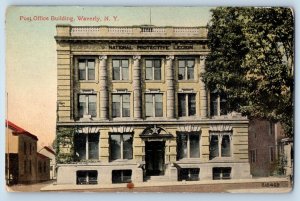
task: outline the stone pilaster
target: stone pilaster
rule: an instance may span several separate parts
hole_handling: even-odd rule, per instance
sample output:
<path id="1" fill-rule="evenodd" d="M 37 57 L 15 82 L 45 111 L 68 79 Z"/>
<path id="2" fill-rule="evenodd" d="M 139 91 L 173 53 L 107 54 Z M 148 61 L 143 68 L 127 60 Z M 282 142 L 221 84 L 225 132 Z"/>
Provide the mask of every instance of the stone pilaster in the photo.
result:
<path id="1" fill-rule="evenodd" d="M 207 118 L 208 109 L 207 98 L 207 93 L 205 83 L 204 84 L 203 79 L 201 75 L 201 74 L 205 72 L 205 62 L 206 56 L 200 56 L 200 116 L 203 118 Z"/>
<path id="2" fill-rule="evenodd" d="M 175 118 L 175 96 L 174 79 L 173 62 L 174 56 L 167 56 L 166 59 L 166 75 L 167 93 L 167 118 L 171 119 L 174 118 Z"/>
<path id="3" fill-rule="evenodd" d="M 134 102 L 134 106 L 133 117 L 136 119 L 141 119 L 142 117 L 142 109 L 141 111 L 142 105 L 141 101 L 142 97 L 141 86 L 141 72 L 140 61 L 141 57 L 139 56 L 133 56 L 133 90 Z"/>
<path id="4" fill-rule="evenodd" d="M 99 74 L 100 92 L 100 119 L 107 120 L 108 118 L 108 95 L 107 76 L 107 56 L 101 55 L 103 56 L 99 56 L 100 63 L 99 64 Z"/>

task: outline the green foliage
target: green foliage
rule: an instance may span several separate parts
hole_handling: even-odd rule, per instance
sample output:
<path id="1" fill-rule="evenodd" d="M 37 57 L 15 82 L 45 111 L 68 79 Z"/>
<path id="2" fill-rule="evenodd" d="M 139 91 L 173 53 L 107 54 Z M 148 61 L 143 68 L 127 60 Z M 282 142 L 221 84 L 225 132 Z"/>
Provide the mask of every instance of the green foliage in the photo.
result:
<path id="1" fill-rule="evenodd" d="M 220 93 L 226 93 L 228 98 L 228 109 L 232 111 L 237 111 L 254 118 L 262 118 L 277 122 L 281 122 L 288 136 L 293 136 L 293 103 L 294 79 L 293 75 L 294 59 L 294 24 L 292 10 L 288 8 L 239 8 L 224 7 L 212 9 L 212 19 L 208 27 L 208 31 L 209 47 L 211 51 L 206 60 L 206 72 L 203 74 L 204 80 L 210 90 L 216 90 Z"/>
<path id="2" fill-rule="evenodd" d="M 73 137 L 74 139 L 75 129 L 70 127 L 59 128 L 61 127 L 57 128 L 55 143 L 56 141 L 56 162 L 62 164 L 67 163 L 71 163 L 73 162 L 74 154 L 74 144 Z M 70 151 L 67 152 L 61 150 L 65 148 Z"/>
<path id="3" fill-rule="evenodd" d="M 281 154 L 274 165 L 273 175 L 276 176 L 281 176 L 285 174 L 285 169 L 287 162 L 286 157 L 282 154 Z"/>

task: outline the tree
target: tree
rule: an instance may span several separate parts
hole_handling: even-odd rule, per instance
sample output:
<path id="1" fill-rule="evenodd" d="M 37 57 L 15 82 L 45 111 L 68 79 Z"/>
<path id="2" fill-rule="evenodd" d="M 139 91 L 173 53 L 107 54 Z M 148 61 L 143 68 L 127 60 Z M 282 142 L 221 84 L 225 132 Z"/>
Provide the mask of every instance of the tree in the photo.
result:
<path id="1" fill-rule="evenodd" d="M 224 7 L 220 8 L 212 9 L 212 18 L 208 26 L 208 33 L 209 47 L 211 51 L 206 60 L 206 71 L 203 75 L 204 81 L 211 91 L 215 91 L 227 94 L 228 104 L 227 106 L 230 111 L 236 111 L 253 118 L 261 118 L 276 122 L 281 122 L 285 130 L 287 136 L 293 136 L 293 118 L 294 64 L 294 20 L 292 10 L 288 8 L 252 8 Z"/>

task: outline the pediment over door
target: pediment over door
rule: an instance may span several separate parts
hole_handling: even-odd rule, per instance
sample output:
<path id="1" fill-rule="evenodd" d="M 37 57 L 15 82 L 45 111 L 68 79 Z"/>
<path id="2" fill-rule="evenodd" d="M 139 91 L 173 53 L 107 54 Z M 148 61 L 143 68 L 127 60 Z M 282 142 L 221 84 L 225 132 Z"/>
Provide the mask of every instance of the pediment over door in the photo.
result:
<path id="1" fill-rule="evenodd" d="M 162 127 L 155 125 L 151 126 L 148 126 L 140 135 L 140 137 L 145 138 L 170 138 L 174 136 L 168 132 L 167 131 L 167 130 Z"/>

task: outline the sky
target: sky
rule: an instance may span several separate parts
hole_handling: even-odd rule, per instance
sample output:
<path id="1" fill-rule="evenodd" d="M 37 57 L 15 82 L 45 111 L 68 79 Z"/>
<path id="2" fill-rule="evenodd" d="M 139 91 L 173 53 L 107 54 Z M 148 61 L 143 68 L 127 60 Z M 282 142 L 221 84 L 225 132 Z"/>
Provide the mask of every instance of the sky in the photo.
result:
<path id="1" fill-rule="evenodd" d="M 6 90 L 8 107 L 6 113 L 7 119 L 35 135 L 39 138 L 39 146 L 51 145 L 55 137 L 57 88 L 56 44 L 54 38 L 56 30 L 55 28 L 56 24 L 67 24 L 85 26 L 109 25 L 110 26 L 128 26 L 135 25 L 150 24 L 150 17 L 152 25 L 161 26 L 206 26 L 210 18 L 210 11 L 211 7 L 151 7 L 151 14 L 149 7 L 60 7 L 10 7 L 6 13 Z M 79 21 L 77 16 L 92 17 L 98 16 L 102 21 Z M 51 20 L 51 16 L 57 17 L 62 16 L 73 17 L 73 22 L 67 21 Z M 110 19 L 114 19 L 113 16 L 117 16 L 117 21 L 113 20 L 108 22 L 103 22 L 104 16 L 109 16 Z"/>

